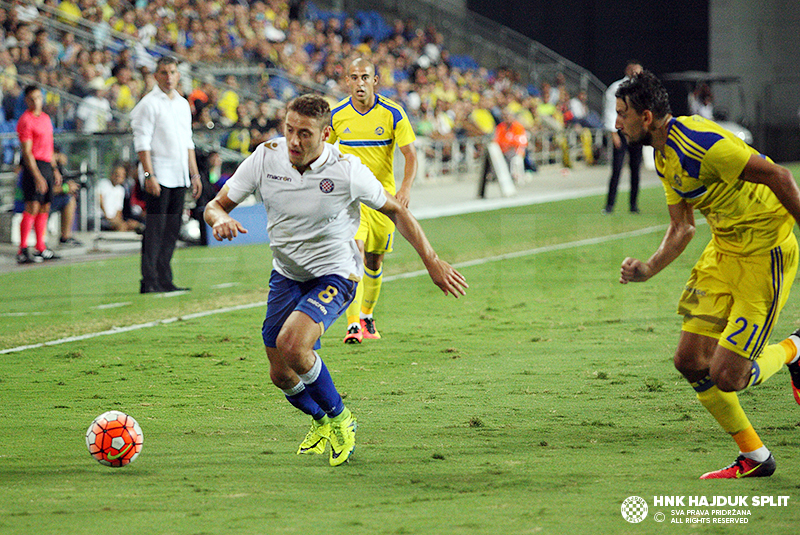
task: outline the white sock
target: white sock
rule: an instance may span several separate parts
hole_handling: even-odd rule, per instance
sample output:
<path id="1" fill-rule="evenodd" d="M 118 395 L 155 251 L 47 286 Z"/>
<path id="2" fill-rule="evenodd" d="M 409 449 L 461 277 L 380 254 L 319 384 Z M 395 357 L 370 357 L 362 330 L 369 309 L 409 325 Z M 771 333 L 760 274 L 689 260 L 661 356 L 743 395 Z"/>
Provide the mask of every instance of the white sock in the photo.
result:
<path id="1" fill-rule="evenodd" d="M 305 384 L 310 384 L 316 381 L 322 369 L 322 361 L 320 357 L 314 351 L 315 359 L 314 364 L 311 369 L 307 372 L 303 374 L 299 374 L 301 381 Z"/>
<path id="2" fill-rule="evenodd" d="M 305 389 L 305 385 L 301 380 L 298 384 L 293 387 L 289 389 L 282 389 L 285 395 L 290 396 L 296 395 L 297 394 L 301 392 Z"/>
<path id="3" fill-rule="evenodd" d="M 793 334 L 787 338 L 794 344 L 796 351 L 795 357 L 787 364 L 793 364 L 797 362 L 800 357 L 800 337 Z"/>
<path id="4" fill-rule="evenodd" d="M 757 462 L 763 462 L 767 460 L 770 455 L 770 450 L 765 446 L 763 446 L 751 452 L 743 453 L 745 452 L 740 452 L 741 455 Z"/>

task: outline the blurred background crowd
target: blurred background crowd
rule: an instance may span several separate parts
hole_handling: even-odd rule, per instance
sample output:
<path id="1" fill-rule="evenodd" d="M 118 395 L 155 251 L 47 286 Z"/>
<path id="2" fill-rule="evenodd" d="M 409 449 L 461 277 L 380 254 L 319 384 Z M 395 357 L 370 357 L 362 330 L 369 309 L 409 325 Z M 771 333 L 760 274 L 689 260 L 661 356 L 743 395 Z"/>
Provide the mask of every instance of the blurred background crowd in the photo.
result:
<path id="1" fill-rule="evenodd" d="M 346 94 L 342 74 L 348 59 L 356 55 L 371 58 L 379 76 L 378 92 L 402 104 L 419 136 L 445 145 L 458 139 L 492 135 L 507 112 L 527 130 L 533 151 L 543 134 L 602 127 L 600 114 L 588 106 L 585 92 L 569 87 L 560 74 L 536 87 L 521 84 L 517 73 L 509 68 L 486 69 L 467 56 L 450 55 L 435 25 L 420 26 L 415 20 L 385 20 L 379 12 L 340 13 L 322 10 L 303 0 L 224 1 L 164 0 L 44 0 L 40 2 L 0 2 L 0 89 L 2 93 L 2 118 L 7 130 L 25 109 L 21 90 L 29 78 L 39 82 L 45 91 L 45 108 L 60 130 L 87 133 L 127 130 L 127 115 L 141 96 L 154 86 L 153 71 L 157 56 L 171 53 L 181 60 L 182 92 L 191 102 L 196 129 L 220 131 L 219 145 L 247 154 L 259 143 L 279 133 L 283 101 L 310 88 L 327 93 L 333 103 Z"/>

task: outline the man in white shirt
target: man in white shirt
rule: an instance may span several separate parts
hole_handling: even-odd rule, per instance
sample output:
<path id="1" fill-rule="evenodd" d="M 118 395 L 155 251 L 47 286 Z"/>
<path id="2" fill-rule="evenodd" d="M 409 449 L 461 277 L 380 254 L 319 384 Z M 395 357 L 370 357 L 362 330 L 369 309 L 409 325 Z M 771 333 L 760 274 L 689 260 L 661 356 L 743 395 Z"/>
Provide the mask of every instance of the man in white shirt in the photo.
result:
<path id="1" fill-rule="evenodd" d="M 642 146 L 638 144 L 629 144 L 627 140 L 617 132 L 615 124 L 617 116 L 616 107 L 616 91 L 623 82 L 642 72 L 643 68 L 640 62 L 636 60 L 629 60 L 626 65 L 624 77 L 610 85 L 605 93 L 604 118 L 605 128 L 612 141 L 612 172 L 609 182 L 607 200 L 602 213 L 611 214 L 614 209 L 619 181 L 626 153 L 629 155 L 630 183 L 629 208 L 631 213 L 639 213 L 638 198 L 640 171 L 642 160 Z"/>
<path id="2" fill-rule="evenodd" d="M 176 59 L 162 56 L 158 61 L 155 73 L 156 85 L 131 111 L 131 125 L 134 136 L 134 145 L 138 155 L 140 176 L 144 186 L 146 207 L 146 224 L 142 246 L 141 279 L 140 293 L 181 291 L 189 289 L 174 286 L 170 263 L 180 231 L 186 188 L 191 185 L 193 197 L 198 198 L 202 191 L 191 128 L 192 118 L 189 103 L 176 90 L 180 77 Z"/>
<path id="3" fill-rule="evenodd" d="M 218 194 L 206 207 L 205 218 L 217 240 L 230 239 L 248 231 L 228 214 L 252 192 L 259 191 L 268 215 L 268 232 L 273 262 L 266 316 L 262 331 L 273 383 L 282 390 L 291 404 L 312 417 L 312 426 L 298 450 L 297 454 L 322 454 L 330 441 L 330 465 L 337 466 L 347 461 L 355 447 L 356 422 L 349 409 L 345 407 L 326 367 L 317 353 L 323 332 L 344 312 L 354 296 L 357 283 L 364 271 L 363 261 L 354 239 L 360 220 L 360 203 L 386 214 L 419 254 L 434 282 L 445 294 L 464 295 L 467 284 L 463 276 L 436 255 L 421 228 L 408 209 L 386 192 L 370 170 L 355 157 L 346 155 L 325 142 L 330 134 L 330 107 L 322 97 L 304 94 L 289 103 L 284 124 L 285 137 L 263 143 L 244 161 Z"/>

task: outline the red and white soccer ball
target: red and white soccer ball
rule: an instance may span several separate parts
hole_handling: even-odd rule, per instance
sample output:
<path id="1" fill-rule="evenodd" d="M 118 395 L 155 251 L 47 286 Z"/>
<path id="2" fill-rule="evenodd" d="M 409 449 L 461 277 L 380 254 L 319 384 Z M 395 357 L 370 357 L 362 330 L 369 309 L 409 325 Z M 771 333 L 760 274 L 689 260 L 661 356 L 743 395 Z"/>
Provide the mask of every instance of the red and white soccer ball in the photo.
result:
<path id="1" fill-rule="evenodd" d="M 118 411 L 109 411 L 97 417 L 89 427 L 86 433 L 86 442 L 89 452 L 97 461 L 106 466 L 117 467 L 125 466 L 134 460 L 141 452 L 143 441 L 143 433 L 139 425 L 133 417 Z"/>

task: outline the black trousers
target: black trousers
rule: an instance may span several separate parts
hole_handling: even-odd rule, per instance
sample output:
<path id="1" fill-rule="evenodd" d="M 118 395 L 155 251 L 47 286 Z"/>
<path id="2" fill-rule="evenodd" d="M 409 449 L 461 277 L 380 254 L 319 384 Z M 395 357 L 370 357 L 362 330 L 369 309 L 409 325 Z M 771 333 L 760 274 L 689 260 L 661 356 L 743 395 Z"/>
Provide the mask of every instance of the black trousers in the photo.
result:
<path id="1" fill-rule="evenodd" d="M 145 228 L 143 237 L 141 261 L 142 285 L 171 286 L 173 281 L 171 266 L 171 260 L 174 252 L 181 228 L 186 188 L 168 188 L 162 186 L 160 196 L 155 197 L 145 193 L 146 211 Z"/>
<path id="2" fill-rule="evenodd" d="M 642 145 L 630 145 L 627 141 L 624 136 L 620 136 L 622 142 L 619 148 L 615 147 L 612 141 L 612 173 L 609 182 L 608 192 L 606 204 L 606 210 L 610 211 L 613 210 L 616 200 L 618 185 L 626 154 L 629 156 L 630 178 L 630 193 L 629 202 L 630 210 L 638 210 L 638 199 L 640 176 L 640 169 L 642 162 Z"/>

